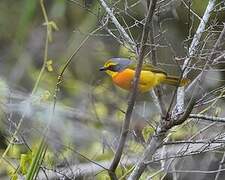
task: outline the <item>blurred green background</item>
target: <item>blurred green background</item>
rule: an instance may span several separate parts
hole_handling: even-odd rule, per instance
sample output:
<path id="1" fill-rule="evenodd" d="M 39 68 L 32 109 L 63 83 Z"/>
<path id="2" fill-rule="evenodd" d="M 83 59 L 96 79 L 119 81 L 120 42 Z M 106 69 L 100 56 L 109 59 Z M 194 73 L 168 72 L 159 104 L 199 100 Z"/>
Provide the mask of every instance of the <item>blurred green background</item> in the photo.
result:
<path id="1" fill-rule="evenodd" d="M 92 31 L 101 25 L 107 15 L 97 1 L 89 0 L 48 0 L 44 1 L 48 19 L 56 24 L 59 29 L 52 32 L 52 40 L 49 44 L 48 53 L 49 66 L 45 70 L 42 76 L 36 92 L 31 99 L 32 104 L 26 107 L 26 101 L 34 86 L 44 61 L 44 57 L 46 33 L 46 27 L 39 0 L 33 0 L 1 0 L 0 5 L 0 84 L 1 108 L 1 129 L 3 136 L 1 144 L 4 150 L 21 116 L 25 112 L 26 116 L 17 136 L 17 140 L 9 152 L 8 157 L 16 166 L 20 166 L 21 153 L 27 154 L 30 148 L 35 149 L 36 143 L 39 142 L 48 121 L 58 76 L 66 61 L 79 46 L 84 38 Z M 115 149 L 127 105 L 128 93 L 112 85 L 110 78 L 98 70 L 104 62 L 112 57 L 125 57 L 135 60 L 135 54 L 128 50 L 107 32 L 108 27 L 121 41 L 121 37 L 109 19 L 106 27 L 91 36 L 75 56 L 66 70 L 58 92 L 56 110 L 51 126 L 48 142 L 50 146 L 45 165 L 50 168 L 67 166 L 88 161 L 67 148 L 73 148 L 93 160 L 110 160 Z M 159 5 L 154 19 L 155 43 L 158 63 L 161 68 L 166 69 L 169 74 L 180 75 L 179 64 L 182 64 L 191 40 L 190 38 L 195 31 L 199 23 L 199 19 L 195 16 L 190 15 L 187 9 L 182 1 L 169 1 L 165 0 Z M 146 9 L 145 1 L 127 1 L 109 1 L 113 6 L 116 17 L 138 45 L 140 41 Z M 152 121 L 154 126 L 159 117 L 148 93 L 138 97 L 138 101 L 135 107 L 135 112 L 133 116 L 132 127 L 140 137 L 135 137 L 131 131 L 126 151 L 128 156 L 142 151 L 143 147 L 138 138 L 142 138 L 143 128 L 147 126 L 145 121 Z M 208 1 L 193 0 L 191 5 L 192 9 L 198 16 L 202 16 Z M 219 11 L 212 16 L 211 23 L 214 30 L 220 30 L 225 14 Z M 164 91 L 163 97 L 168 104 L 174 89 L 170 87 L 163 87 Z M 178 139 L 186 138 L 196 131 L 195 127 L 188 127 L 189 133 L 180 133 L 183 135 L 177 135 Z M 218 80 L 212 83 L 209 79 L 206 89 L 210 89 L 221 84 Z M 3 177 L 10 174 L 10 164 L 5 168 L 0 168 Z M 190 74 L 190 79 L 194 78 L 198 72 L 198 68 Z M 211 76 L 219 79 L 221 73 L 215 73 Z M 150 126 L 145 132 L 152 133 Z M 100 174 L 96 177 L 100 179 L 104 176 Z M 198 64 L 200 67 L 202 63 L 200 59 Z M 127 169 L 120 168 L 122 172 Z M 150 61 L 147 56 L 146 62 Z"/>

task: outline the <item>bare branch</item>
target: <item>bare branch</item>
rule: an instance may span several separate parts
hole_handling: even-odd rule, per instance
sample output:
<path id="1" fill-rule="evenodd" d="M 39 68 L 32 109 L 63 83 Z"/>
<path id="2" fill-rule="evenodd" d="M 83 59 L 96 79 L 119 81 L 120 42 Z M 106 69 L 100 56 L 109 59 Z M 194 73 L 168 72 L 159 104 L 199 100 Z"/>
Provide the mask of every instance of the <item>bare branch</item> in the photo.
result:
<path id="1" fill-rule="evenodd" d="M 205 31 L 206 25 L 207 24 L 212 11 L 213 11 L 214 8 L 216 3 L 216 0 L 209 0 L 208 4 L 201 21 L 195 34 L 191 44 L 189 48 L 188 54 L 188 58 L 186 58 L 183 65 L 182 70 L 184 70 L 183 76 L 186 77 L 189 71 L 188 67 L 191 61 L 192 56 L 193 56 L 198 49 L 197 46 L 199 45 L 201 37 L 204 31 Z M 182 113 L 184 105 L 184 87 L 179 87 L 181 88 L 178 88 L 177 98 L 177 102 L 176 109 L 175 109 L 178 113 Z"/>
<path id="2" fill-rule="evenodd" d="M 97 164 L 92 163 L 92 162 L 76 164 L 69 167 L 58 168 L 54 170 L 49 169 L 45 169 L 45 173 L 47 174 L 48 179 L 60 179 L 64 177 L 69 177 L 69 179 L 75 179 L 79 177 L 83 177 L 85 180 L 85 177 L 94 177 L 94 176 L 102 171 L 104 171 L 106 170 L 102 167 L 109 167 L 111 162 L 106 160 L 107 161 L 103 161 L 97 162 Z M 136 158 L 127 158 L 120 163 L 122 163 L 127 166 L 129 166 L 135 163 L 136 162 Z M 46 177 L 44 173 L 40 171 L 38 177 L 41 179 L 47 179 L 44 177 Z"/>
<path id="3" fill-rule="evenodd" d="M 223 45 L 225 37 L 225 23 L 223 29 L 221 32 L 219 36 L 219 37 L 216 42 L 208 59 L 209 59 L 208 63 L 210 64 L 214 64 L 212 63 L 216 62 L 225 57 L 225 53 L 224 53 L 216 58 L 215 57 L 216 52 L 221 48 L 221 45 Z M 193 81 L 188 87 L 186 90 L 186 92 L 190 91 L 190 89 L 194 86 L 192 85 L 196 84 L 197 80 L 199 80 L 202 75 L 203 72 L 201 72 Z"/>
<path id="4" fill-rule="evenodd" d="M 116 18 L 113 13 L 104 0 L 99 0 L 100 3 L 107 13 L 118 30 L 125 40 L 131 48 L 132 50 L 136 52 L 136 46 L 135 44 L 124 29 L 120 24 Z"/>
<path id="5" fill-rule="evenodd" d="M 188 143 L 187 141 L 181 142 L 172 142 L 167 144 L 165 149 L 164 151 L 163 146 L 158 149 L 157 150 L 154 155 L 149 161 L 145 161 L 145 164 L 149 164 L 154 162 L 166 159 L 167 160 L 172 158 L 173 159 L 175 158 L 188 156 L 198 154 L 205 152 L 216 150 L 222 148 L 224 148 L 224 139 L 221 139 L 223 140 L 212 142 L 214 141 L 197 141 L 195 142 L 191 141 Z"/>
<path id="6" fill-rule="evenodd" d="M 190 12 L 201 21 L 202 19 L 200 16 L 191 9 L 190 8 Z M 181 1 L 184 5 L 185 7 L 189 9 L 189 7 L 184 0 L 181 0 Z"/>
<path id="7" fill-rule="evenodd" d="M 155 90 L 152 90 L 151 95 L 153 98 L 153 100 L 158 108 L 162 116 L 163 114 L 163 117 L 166 113 L 166 108 L 162 98 L 162 89 L 159 85 L 159 87 L 156 87 Z M 154 44 L 155 44 L 154 37 L 154 26 L 153 26 L 154 24 L 152 20 L 151 25 L 151 31 L 149 32 L 149 36 L 151 47 L 150 45 L 151 57 L 152 63 L 154 66 L 158 66 L 157 65 L 156 48 Z M 147 0 L 147 7 L 149 7 L 150 3 L 150 2 L 151 1 Z"/>
<path id="8" fill-rule="evenodd" d="M 220 117 L 210 116 L 198 114 L 191 114 L 190 113 L 189 118 L 193 118 L 202 120 L 214 122 L 218 122 L 225 123 L 225 118 Z"/>
<path id="9" fill-rule="evenodd" d="M 216 175 L 215 180 L 218 180 L 221 173 L 222 168 L 224 171 L 223 166 L 223 165 L 225 161 L 225 153 L 223 153 L 223 156 L 220 162 L 220 163 L 217 174 Z"/>

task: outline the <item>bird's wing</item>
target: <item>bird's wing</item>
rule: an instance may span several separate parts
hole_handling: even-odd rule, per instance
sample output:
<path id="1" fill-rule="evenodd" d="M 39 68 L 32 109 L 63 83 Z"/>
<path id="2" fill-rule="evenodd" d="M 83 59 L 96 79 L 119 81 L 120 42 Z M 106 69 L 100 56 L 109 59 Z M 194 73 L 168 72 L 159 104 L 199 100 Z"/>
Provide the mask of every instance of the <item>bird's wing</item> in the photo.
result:
<path id="1" fill-rule="evenodd" d="M 146 71 L 150 71 L 154 73 L 161 73 L 167 75 L 167 73 L 163 70 L 150 64 L 143 64 L 142 69 L 142 70 Z M 136 64 L 133 64 L 133 63 L 128 66 L 130 69 L 131 69 L 135 70 L 136 66 Z"/>

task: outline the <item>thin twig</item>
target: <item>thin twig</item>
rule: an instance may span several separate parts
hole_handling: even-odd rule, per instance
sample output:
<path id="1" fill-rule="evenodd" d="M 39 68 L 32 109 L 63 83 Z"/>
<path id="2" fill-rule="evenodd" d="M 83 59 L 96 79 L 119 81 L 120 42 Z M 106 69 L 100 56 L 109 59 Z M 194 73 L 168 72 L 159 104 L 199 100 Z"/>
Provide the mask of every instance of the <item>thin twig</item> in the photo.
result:
<path id="1" fill-rule="evenodd" d="M 46 173 L 49 179 L 63 179 L 63 177 L 68 177 L 65 179 L 79 179 L 79 177 L 83 177 L 83 179 L 88 179 L 84 177 L 90 177 L 89 179 L 95 179 L 98 177 L 94 178 L 94 175 L 99 174 L 100 174 L 101 177 L 101 172 L 103 172 L 105 174 L 106 169 L 103 167 L 107 167 L 109 166 L 111 162 L 108 160 L 103 160 L 105 161 L 94 162 L 96 163 L 90 162 L 84 163 L 86 162 L 81 163 L 77 163 L 68 167 L 60 167 L 53 169 L 49 169 L 45 168 Z M 136 157 L 132 158 L 130 157 L 125 159 L 120 162 L 127 166 L 132 166 L 136 161 Z M 46 175 L 42 172 L 39 172 L 38 178 L 41 179 L 46 179 L 45 176 Z"/>
<path id="2" fill-rule="evenodd" d="M 189 7 L 189 4 L 188 6 L 184 0 L 181 1 L 184 5 L 196 18 L 201 21 L 203 19 Z"/>
<path id="3" fill-rule="evenodd" d="M 189 118 L 193 118 L 202 120 L 214 122 L 218 122 L 225 123 L 225 118 L 221 117 L 210 116 L 198 114 L 191 114 L 190 113 Z"/>
<path id="4" fill-rule="evenodd" d="M 223 153 L 223 156 L 220 162 L 219 166 L 218 171 L 215 177 L 215 180 L 218 180 L 221 173 L 221 171 L 223 168 L 223 167 L 225 160 L 225 153 Z M 225 169 L 224 168 L 224 170 L 225 170 Z"/>
<path id="5" fill-rule="evenodd" d="M 58 77 L 58 79 L 56 85 L 54 97 L 53 106 L 53 112 L 55 111 L 56 101 L 57 99 L 57 95 L 60 88 L 60 83 L 61 85 L 64 73 L 68 67 L 70 63 L 71 63 L 73 58 L 79 51 L 87 41 L 90 37 L 102 28 L 102 26 L 98 27 L 100 28 L 97 28 L 87 35 L 80 44 L 80 45 L 72 54 L 67 60 L 65 63 L 65 64 L 62 69 Z"/>
<path id="6" fill-rule="evenodd" d="M 152 90 L 151 95 L 152 96 L 154 101 L 160 112 L 162 116 L 165 116 L 166 112 L 165 102 L 164 104 L 163 100 L 162 95 L 163 94 L 162 89 L 160 86 L 158 87 L 156 87 L 155 90 Z M 152 20 L 151 25 L 151 31 L 149 33 L 150 44 L 151 44 L 150 48 L 152 64 L 155 66 L 157 66 L 156 48 L 155 46 L 154 35 L 154 23 Z M 150 2 L 149 0 L 147 2 L 147 6 L 149 9 Z"/>
<path id="7" fill-rule="evenodd" d="M 172 171 L 168 171 L 168 173 L 196 173 L 201 174 L 199 173 L 204 174 L 213 174 L 219 172 L 225 171 L 225 169 L 222 169 L 218 170 L 209 170 L 205 171 L 197 170 L 180 170 Z"/>
<path id="8" fill-rule="evenodd" d="M 32 159 L 26 178 L 29 179 L 37 179 L 35 178 L 39 170 L 48 147 L 45 142 L 46 137 L 45 130 L 44 135 L 41 140 L 41 142 L 37 149 L 37 151 Z M 51 29 L 48 18 L 46 10 L 44 3 L 44 0 L 40 0 L 40 4 L 44 18 L 46 27 L 46 38 L 45 45 L 44 60 L 42 68 L 40 72 L 37 80 L 33 90 L 31 94 L 32 95 L 34 94 L 38 86 L 40 79 L 41 81 L 42 74 L 43 74 L 47 64 L 48 54 L 48 45 L 50 40 L 51 32 L 50 28 Z"/>
<path id="9" fill-rule="evenodd" d="M 216 52 L 222 47 L 220 46 L 224 44 L 225 34 L 225 23 L 223 29 L 221 32 L 214 46 L 213 47 L 209 57 L 208 58 L 209 62 L 208 60 L 208 64 L 212 64 L 217 61 L 223 58 L 224 58 L 225 54 L 224 53 L 216 58 L 215 57 Z M 202 75 L 203 72 L 201 72 L 193 81 L 188 87 L 186 90 L 186 92 L 189 92 L 191 88 L 192 88 L 195 83 L 196 85 L 196 83 Z"/>
<path id="10" fill-rule="evenodd" d="M 131 49 L 136 52 L 136 46 L 135 44 L 129 36 L 124 29 L 120 24 L 116 18 L 113 13 L 104 0 L 99 0 L 100 3 L 103 7 L 107 13 L 110 17 L 112 21 L 120 33 L 128 44 Z"/>

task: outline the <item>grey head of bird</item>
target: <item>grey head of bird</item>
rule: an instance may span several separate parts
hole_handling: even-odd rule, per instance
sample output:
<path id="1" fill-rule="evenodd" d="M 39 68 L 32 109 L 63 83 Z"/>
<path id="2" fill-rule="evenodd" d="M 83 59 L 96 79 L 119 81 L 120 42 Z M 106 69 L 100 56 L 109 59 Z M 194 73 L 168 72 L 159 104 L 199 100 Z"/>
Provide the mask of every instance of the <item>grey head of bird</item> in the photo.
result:
<path id="1" fill-rule="evenodd" d="M 102 67 L 98 70 L 103 71 L 105 71 L 110 70 L 108 71 L 118 72 L 122 71 L 128 67 L 132 62 L 131 60 L 124 58 L 112 58 L 107 61 L 106 62 L 103 67 Z"/>

